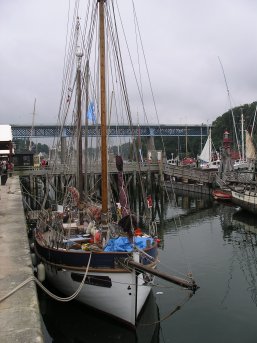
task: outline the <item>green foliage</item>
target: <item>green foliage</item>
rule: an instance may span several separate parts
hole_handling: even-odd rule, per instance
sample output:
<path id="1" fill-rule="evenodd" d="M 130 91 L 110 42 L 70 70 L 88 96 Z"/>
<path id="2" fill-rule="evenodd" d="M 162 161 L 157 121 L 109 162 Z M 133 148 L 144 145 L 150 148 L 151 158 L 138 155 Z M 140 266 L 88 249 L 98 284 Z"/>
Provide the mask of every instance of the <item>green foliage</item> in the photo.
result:
<path id="1" fill-rule="evenodd" d="M 35 149 L 37 153 L 41 152 L 47 154 L 48 156 L 49 152 L 49 146 L 45 144 L 37 143 L 37 146 L 36 144 Z"/>
<path id="2" fill-rule="evenodd" d="M 29 140 L 25 139 L 16 139 L 18 140 L 14 140 L 15 147 L 15 151 L 19 153 L 26 151 L 29 149 Z"/>
<path id="3" fill-rule="evenodd" d="M 29 140 L 27 139 L 18 139 L 14 141 L 16 149 L 15 148 L 16 152 L 21 152 L 28 151 L 29 149 Z M 44 153 L 48 155 L 49 153 L 49 146 L 45 144 L 37 143 L 36 145 L 33 141 L 31 144 L 31 151 L 35 153 L 39 153 L 40 152 Z"/>
<path id="4" fill-rule="evenodd" d="M 223 135 L 225 130 L 228 130 L 233 143 L 233 147 L 236 151 L 236 144 L 235 133 L 232 114 L 233 110 L 235 124 L 238 138 L 241 138 L 241 114 L 243 111 L 244 119 L 244 128 L 251 132 L 257 101 L 252 103 L 236 107 L 220 116 L 212 123 L 212 139 L 215 147 L 218 151 L 223 143 Z M 155 137 L 154 140 L 156 150 L 165 150 L 167 159 L 171 159 L 173 153 L 174 159 L 177 155 L 181 159 L 187 156 L 196 157 L 200 154 L 207 138 L 207 137 L 197 137 L 187 137 L 187 148 L 186 145 L 186 137 Z M 147 152 L 147 137 L 141 137 L 141 147 L 144 158 L 146 158 Z M 132 149 L 132 144 L 127 144 L 125 151 L 126 158 L 130 158 Z M 257 134 L 253 135 L 255 141 L 257 141 Z M 124 150 L 121 146 L 120 151 Z M 130 146 L 130 155 L 128 150 Z"/>
<path id="5" fill-rule="evenodd" d="M 188 157 L 196 157 L 201 151 L 201 138 L 199 137 L 187 137 L 163 137 L 163 139 L 160 137 L 155 137 L 155 146 L 157 150 L 163 150 L 165 149 L 167 159 L 171 158 L 173 153 L 173 158 L 179 156 L 180 160 L 187 156 Z"/>
<path id="6" fill-rule="evenodd" d="M 221 116 L 218 117 L 212 124 L 213 128 L 212 129 L 212 139 L 214 144 L 217 149 L 222 146 L 223 136 L 224 131 L 226 130 L 230 133 L 230 137 L 232 140 L 234 150 L 238 147 L 236 147 L 235 126 L 236 127 L 237 136 L 240 141 L 241 135 L 241 113 L 243 113 L 244 121 L 244 128 L 250 133 L 252 129 L 253 121 L 256 108 L 257 102 L 254 102 L 250 104 L 245 104 L 241 106 L 236 107 L 226 112 Z M 255 134 L 256 130 L 254 130 L 253 138 L 256 142 L 257 135 Z M 231 115 L 233 111 L 233 116 Z M 234 115 L 234 120 L 232 119 Z M 235 121 L 235 125 L 234 124 Z"/>

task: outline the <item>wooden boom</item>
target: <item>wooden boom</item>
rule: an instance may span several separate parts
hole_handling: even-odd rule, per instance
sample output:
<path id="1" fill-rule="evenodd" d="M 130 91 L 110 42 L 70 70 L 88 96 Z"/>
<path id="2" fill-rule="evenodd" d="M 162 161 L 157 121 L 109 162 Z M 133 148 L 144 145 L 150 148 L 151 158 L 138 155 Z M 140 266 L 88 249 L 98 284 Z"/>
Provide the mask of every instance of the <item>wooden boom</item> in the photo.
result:
<path id="1" fill-rule="evenodd" d="M 191 281 L 180 278 L 176 276 L 172 276 L 168 274 L 164 273 L 142 264 L 134 261 L 132 260 L 126 260 L 126 262 L 128 265 L 144 271 L 159 277 L 165 280 L 186 288 L 193 290 L 194 292 L 200 287 L 198 286 L 197 286 L 194 280 L 191 280 Z"/>

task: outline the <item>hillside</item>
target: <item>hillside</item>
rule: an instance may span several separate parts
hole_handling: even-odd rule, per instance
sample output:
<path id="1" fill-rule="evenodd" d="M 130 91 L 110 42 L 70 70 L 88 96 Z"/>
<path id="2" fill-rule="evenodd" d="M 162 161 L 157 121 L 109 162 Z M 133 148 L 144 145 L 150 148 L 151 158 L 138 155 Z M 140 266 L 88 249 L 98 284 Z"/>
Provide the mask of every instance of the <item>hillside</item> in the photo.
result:
<path id="1" fill-rule="evenodd" d="M 212 131 L 212 137 L 214 144 L 217 149 L 222 145 L 223 133 L 226 129 L 230 133 L 230 137 L 232 140 L 234 148 L 236 148 L 236 141 L 235 132 L 232 113 L 232 111 L 234 115 L 235 127 L 236 125 L 237 134 L 239 141 L 241 138 L 241 113 L 243 113 L 244 121 L 244 129 L 250 133 L 252 129 L 254 117 L 256 109 L 257 102 L 254 102 L 250 104 L 245 104 L 241 106 L 236 107 L 220 116 L 212 123 L 213 128 Z M 255 129 L 253 135 L 255 143 L 257 141 L 257 135 Z"/>
<path id="2" fill-rule="evenodd" d="M 229 131 L 233 144 L 233 147 L 236 151 L 236 144 L 235 131 L 233 121 L 232 112 L 233 112 L 235 124 L 237 132 L 238 139 L 241 140 L 241 113 L 243 113 L 244 119 L 244 128 L 250 132 L 251 132 L 255 113 L 256 109 L 257 102 L 254 102 L 250 104 L 245 104 L 234 108 L 226 112 L 217 118 L 212 124 L 212 138 L 214 145 L 217 150 L 222 146 L 223 136 L 225 130 Z M 172 152 L 176 157 L 179 151 L 180 158 L 183 158 L 185 156 L 186 148 L 186 141 L 184 137 L 180 138 L 174 137 L 164 137 L 164 144 L 166 149 L 167 157 L 170 158 Z M 201 151 L 201 138 L 196 137 L 188 138 L 188 146 L 187 148 L 189 156 L 196 157 Z M 157 149 L 162 149 L 161 139 L 155 138 L 155 144 Z M 257 144 L 257 133 L 255 128 L 253 135 L 254 140 Z M 206 140 L 206 136 L 203 139 L 203 145 Z"/>

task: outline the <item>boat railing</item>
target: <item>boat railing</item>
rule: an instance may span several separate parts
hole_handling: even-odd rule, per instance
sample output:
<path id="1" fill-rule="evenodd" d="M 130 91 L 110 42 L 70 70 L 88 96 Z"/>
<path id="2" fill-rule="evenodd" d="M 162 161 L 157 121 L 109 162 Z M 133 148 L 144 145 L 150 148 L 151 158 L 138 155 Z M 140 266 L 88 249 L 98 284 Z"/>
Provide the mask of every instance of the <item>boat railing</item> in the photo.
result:
<path id="1" fill-rule="evenodd" d="M 226 172 L 224 180 L 226 181 L 224 182 L 228 182 L 233 183 L 231 182 L 238 183 L 249 183 L 253 182 L 254 178 L 254 173 L 251 171 L 232 171 L 230 172 Z"/>

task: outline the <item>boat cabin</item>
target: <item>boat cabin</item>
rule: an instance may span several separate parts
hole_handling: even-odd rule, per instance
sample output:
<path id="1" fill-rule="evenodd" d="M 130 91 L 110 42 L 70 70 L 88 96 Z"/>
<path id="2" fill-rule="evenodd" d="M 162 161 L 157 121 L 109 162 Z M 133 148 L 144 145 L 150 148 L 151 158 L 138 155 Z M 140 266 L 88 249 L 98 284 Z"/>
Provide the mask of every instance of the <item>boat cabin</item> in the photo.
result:
<path id="1" fill-rule="evenodd" d="M 3 160 L 12 162 L 12 157 L 14 153 L 14 149 L 12 139 L 12 135 L 11 126 L 9 125 L 0 125 L 0 160 L 4 161 Z"/>
<path id="2" fill-rule="evenodd" d="M 27 151 L 18 152 L 14 154 L 13 159 L 14 166 L 24 167 L 29 166 L 33 166 L 33 157 L 34 155 L 32 151 L 26 150 Z"/>

